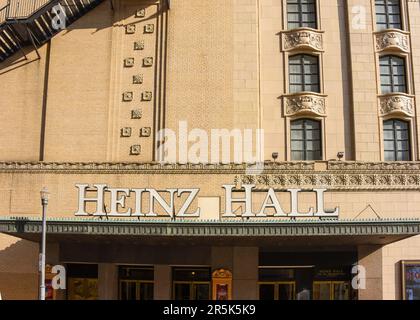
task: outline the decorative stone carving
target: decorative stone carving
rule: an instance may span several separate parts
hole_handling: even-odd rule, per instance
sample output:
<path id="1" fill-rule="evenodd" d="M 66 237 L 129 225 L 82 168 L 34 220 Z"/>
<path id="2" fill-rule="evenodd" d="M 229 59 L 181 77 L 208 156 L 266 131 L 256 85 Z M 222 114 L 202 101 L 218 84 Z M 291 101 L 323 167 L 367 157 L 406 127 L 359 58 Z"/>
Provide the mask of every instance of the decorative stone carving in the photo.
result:
<path id="1" fill-rule="evenodd" d="M 125 127 L 121 129 L 121 137 L 130 137 L 132 133 L 132 128 L 130 127 Z"/>
<path id="2" fill-rule="evenodd" d="M 153 65 L 153 57 L 147 57 L 143 59 L 143 66 L 145 67 L 149 67 Z"/>
<path id="3" fill-rule="evenodd" d="M 308 113 L 321 116 L 326 116 L 326 96 L 319 94 L 307 92 L 297 93 L 298 94 L 287 95 L 283 97 L 284 112 L 285 116 L 291 116 L 302 113 Z"/>
<path id="4" fill-rule="evenodd" d="M 134 42 L 134 50 L 144 50 L 144 42 L 145 41 L 142 40 Z"/>
<path id="5" fill-rule="evenodd" d="M 282 37 L 283 51 L 289 51 L 297 49 L 308 49 L 318 51 L 324 51 L 323 42 L 323 32 L 315 29 L 309 28 L 299 28 L 290 31 L 286 31 L 282 33 Z"/>
<path id="6" fill-rule="evenodd" d="M 420 162 L 412 162 L 414 161 L 406 162 L 367 162 L 345 161 L 329 161 L 327 167 L 328 170 L 340 170 L 367 171 L 416 171 L 420 170 Z"/>
<path id="7" fill-rule="evenodd" d="M 141 151 L 141 145 L 132 145 L 130 148 L 130 155 L 140 155 Z"/>
<path id="8" fill-rule="evenodd" d="M 145 33 L 149 34 L 154 33 L 154 28 L 155 30 L 154 24 L 148 24 L 144 26 L 144 33 Z"/>
<path id="9" fill-rule="evenodd" d="M 128 58 L 124 59 L 124 67 L 133 67 L 134 65 L 134 61 L 135 61 L 133 57 Z"/>
<path id="10" fill-rule="evenodd" d="M 144 127 L 140 129 L 140 137 L 150 137 L 151 135 L 151 127 Z"/>
<path id="11" fill-rule="evenodd" d="M 133 84 L 142 84 L 143 82 L 143 74 L 136 74 L 138 75 L 134 75 L 133 78 Z"/>
<path id="12" fill-rule="evenodd" d="M 148 91 L 146 91 L 142 93 L 142 101 L 150 101 L 152 100 L 152 96 L 153 96 L 152 92 Z"/>
<path id="13" fill-rule="evenodd" d="M 409 53 L 410 49 L 409 33 L 401 30 L 395 29 L 390 29 L 375 33 L 376 39 L 376 49 L 378 52 L 388 50 L 392 50 Z"/>
<path id="14" fill-rule="evenodd" d="M 127 92 L 129 91 L 123 93 L 123 100 L 124 102 L 128 102 L 133 100 L 133 92 Z"/>
<path id="15" fill-rule="evenodd" d="M 126 25 L 125 30 L 126 28 L 126 34 L 134 34 L 136 31 L 136 25 L 134 24 L 128 24 L 130 25 Z"/>
<path id="16" fill-rule="evenodd" d="M 373 174 L 371 172 L 353 171 L 343 173 L 338 170 L 329 173 L 319 172 L 314 173 L 296 172 L 292 172 L 284 174 L 244 175 L 238 176 L 234 179 L 234 183 L 238 188 L 245 184 L 251 184 L 255 185 L 256 190 L 267 190 L 271 188 L 278 190 L 286 190 L 290 188 L 308 189 L 319 188 L 328 188 L 328 190 L 420 190 L 420 175 L 418 170 L 414 173 L 400 173 L 396 171 L 388 173 L 377 172 Z"/>
<path id="17" fill-rule="evenodd" d="M 140 109 L 134 109 L 132 110 L 131 111 L 131 119 L 141 119 L 142 117 L 142 110 Z"/>
<path id="18" fill-rule="evenodd" d="M 400 113 L 412 117 L 414 116 L 414 97 L 406 94 L 398 93 L 389 94 L 383 95 L 379 97 L 379 101 L 380 115 L 384 116 L 395 113 Z"/>
<path id="19" fill-rule="evenodd" d="M 136 10 L 136 12 L 135 17 L 138 18 L 144 18 L 146 14 L 146 10 L 147 9 L 144 8 Z"/>

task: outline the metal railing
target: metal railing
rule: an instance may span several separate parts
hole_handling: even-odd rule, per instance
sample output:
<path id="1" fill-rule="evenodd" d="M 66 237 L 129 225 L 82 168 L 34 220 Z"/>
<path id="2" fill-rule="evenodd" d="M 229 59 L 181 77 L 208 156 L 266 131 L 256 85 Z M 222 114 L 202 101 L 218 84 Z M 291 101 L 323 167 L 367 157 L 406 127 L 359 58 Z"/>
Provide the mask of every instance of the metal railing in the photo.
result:
<path id="1" fill-rule="evenodd" d="M 7 4 L 4 7 L 0 8 L 0 25 L 8 19 L 24 19 L 29 17 L 35 12 L 50 2 L 52 0 L 7 0 Z"/>

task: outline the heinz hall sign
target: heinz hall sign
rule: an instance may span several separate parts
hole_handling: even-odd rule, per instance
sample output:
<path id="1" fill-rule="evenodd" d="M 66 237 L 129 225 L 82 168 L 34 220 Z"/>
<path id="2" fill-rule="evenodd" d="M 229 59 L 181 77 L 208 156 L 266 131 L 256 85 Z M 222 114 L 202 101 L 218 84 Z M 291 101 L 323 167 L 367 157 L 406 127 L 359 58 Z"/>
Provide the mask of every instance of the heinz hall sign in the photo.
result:
<path id="1" fill-rule="evenodd" d="M 158 190 L 151 188 L 112 188 L 105 184 L 76 184 L 78 191 L 78 210 L 74 215 L 79 216 L 98 216 L 121 217 L 165 217 L 196 218 L 200 217 L 200 208 L 192 209 L 194 200 L 199 198 L 200 188 L 177 188 Z M 328 189 L 314 189 L 307 191 L 299 189 L 288 189 L 284 191 L 277 191 L 272 188 L 266 190 L 264 199 L 259 206 L 259 210 L 253 210 L 253 195 L 256 191 L 254 185 L 243 185 L 241 189 L 235 189 L 235 185 L 222 185 L 225 197 L 225 206 L 224 212 L 219 212 L 219 216 L 223 218 L 248 217 L 267 217 L 269 208 L 273 217 L 309 217 L 330 218 L 339 216 L 339 207 L 328 211 L 324 206 L 324 194 Z M 299 212 L 299 196 L 300 192 L 311 192 L 315 193 L 316 199 L 315 204 L 305 212 Z M 286 192 L 290 194 L 290 210 L 286 212 L 277 194 Z M 243 209 L 239 214 L 232 209 L 234 204 L 241 205 Z M 157 203 L 162 207 L 162 214 L 158 214 L 155 210 Z M 93 204 L 96 209 L 88 212 L 87 203 Z M 135 205 L 129 207 L 127 204 L 128 200 Z M 147 209 L 143 207 L 144 202 L 148 204 Z M 107 208 L 105 198 L 109 199 Z M 174 206 L 176 200 L 178 205 Z"/>

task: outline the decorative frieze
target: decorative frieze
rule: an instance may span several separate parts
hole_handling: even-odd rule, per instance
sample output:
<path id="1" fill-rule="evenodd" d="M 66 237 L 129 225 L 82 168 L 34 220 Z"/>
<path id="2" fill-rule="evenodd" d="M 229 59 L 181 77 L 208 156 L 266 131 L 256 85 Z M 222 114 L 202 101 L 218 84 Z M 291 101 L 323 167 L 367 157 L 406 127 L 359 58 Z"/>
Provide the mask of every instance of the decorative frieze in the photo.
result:
<path id="1" fill-rule="evenodd" d="M 134 75 L 133 78 L 133 84 L 142 84 L 143 82 L 143 74 L 136 74 L 138 75 Z"/>
<path id="2" fill-rule="evenodd" d="M 391 50 L 403 52 L 407 53 L 410 52 L 410 48 L 409 33 L 401 30 L 395 29 L 388 29 L 383 31 L 375 33 L 376 41 L 376 50 L 379 52 L 387 50 Z"/>
<path id="3" fill-rule="evenodd" d="M 379 97 L 379 106 L 380 116 L 384 116 L 397 113 L 412 117 L 415 115 L 414 96 L 409 95 L 401 93 L 390 93 L 392 94 L 387 94 Z"/>
<path id="4" fill-rule="evenodd" d="M 142 117 L 142 110 L 140 109 L 134 109 L 132 110 L 131 111 L 131 119 L 141 119 Z"/>
<path id="5" fill-rule="evenodd" d="M 136 31 L 136 25 L 134 24 L 130 24 L 125 26 L 126 32 L 126 34 L 134 34 Z"/>
<path id="6" fill-rule="evenodd" d="M 143 59 L 143 65 L 144 67 L 148 67 L 153 66 L 153 57 L 147 57 Z"/>
<path id="7" fill-rule="evenodd" d="M 150 137 L 151 135 L 151 127 L 144 127 L 140 129 L 140 137 Z"/>
<path id="8" fill-rule="evenodd" d="M 146 91 L 142 93 L 142 101 L 151 101 L 153 96 L 152 92 L 148 91 Z"/>
<path id="9" fill-rule="evenodd" d="M 121 137 L 131 137 L 132 132 L 132 128 L 130 127 L 125 127 L 121 129 Z"/>
<path id="10" fill-rule="evenodd" d="M 123 101 L 125 102 L 129 102 L 133 100 L 133 92 L 126 91 L 128 92 L 124 92 L 123 95 Z"/>
<path id="11" fill-rule="evenodd" d="M 93 172 L 102 173 L 149 173 L 153 174 L 162 173 L 210 174 L 244 174 L 252 164 L 237 164 L 233 163 L 227 164 L 197 164 L 189 163 L 185 164 L 175 163 L 158 163 L 154 162 L 146 163 L 140 163 L 134 162 L 130 163 L 88 162 L 0 162 L 0 172 L 27 172 L 42 173 L 46 172 L 65 173 L 84 173 L 89 174 Z M 269 162 L 264 165 L 264 172 L 269 173 L 289 172 L 299 170 L 310 172 L 314 172 L 314 162 L 306 161 L 301 162 Z"/>
<path id="12" fill-rule="evenodd" d="M 155 28 L 154 24 L 148 24 L 144 26 L 144 33 L 149 34 L 154 33 Z"/>
<path id="13" fill-rule="evenodd" d="M 130 155 L 140 155 L 141 151 L 141 146 L 139 145 L 132 145 L 130 148 Z"/>
<path id="14" fill-rule="evenodd" d="M 320 94 L 308 92 L 304 92 L 300 93 L 288 95 L 283 96 L 283 100 L 284 112 L 285 116 L 292 116 L 297 114 L 306 113 L 321 116 L 326 116 L 326 96 Z"/>
<path id="15" fill-rule="evenodd" d="M 323 32 L 315 29 L 309 28 L 299 28 L 290 31 L 286 31 L 282 33 L 282 51 L 288 51 L 300 49 L 306 49 L 318 51 L 324 51 L 323 40 Z"/>
<path id="16" fill-rule="evenodd" d="M 133 57 L 129 57 L 129 58 L 124 59 L 124 67 L 133 67 L 134 65 L 134 61 L 135 61 Z"/>
<path id="17" fill-rule="evenodd" d="M 407 174 L 394 172 L 390 173 L 349 172 L 343 173 L 338 172 L 330 173 L 322 173 L 300 173 L 278 174 L 247 175 L 237 176 L 234 180 L 235 185 L 239 187 L 244 184 L 250 184 L 255 185 L 257 190 L 265 190 L 272 188 L 279 190 L 284 190 L 292 188 L 306 189 L 321 188 L 326 188 L 330 190 L 420 190 L 420 173 Z"/>
<path id="18" fill-rule="evenodd" d="M 416 171 L 420 170 L 420 162 L 409 161 L 407 162 L 367 162 L 345 161 L 329 161 L 327 164 L 327 170 L 338 170 L 368 171 Z"/>
<path id="19" fill-rule="evenodd" d="M 134 44 L 134 50 L 144 50 L 144 41 L 142 40 L 138 41 L 135 41 Z"/>

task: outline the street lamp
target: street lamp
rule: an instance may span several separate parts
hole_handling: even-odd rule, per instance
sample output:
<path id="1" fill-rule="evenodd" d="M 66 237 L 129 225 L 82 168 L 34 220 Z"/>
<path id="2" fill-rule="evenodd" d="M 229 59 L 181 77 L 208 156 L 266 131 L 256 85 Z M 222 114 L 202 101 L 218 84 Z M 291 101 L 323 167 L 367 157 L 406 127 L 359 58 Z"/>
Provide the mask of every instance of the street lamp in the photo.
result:
<path id="1" fill-rule="evenodd" d="M 41 253 L 39 258 L 40 276 L 40 286 L 39 299 L 41 300 L 45 300 L 45 264 L 46 258 L 45 260 L 46 248 L 46 213 L 47 209 L 49 192 L 48 191 L 46 187 L 44 187 L 40 192 L 42 208 L 42 232 Z"/>

